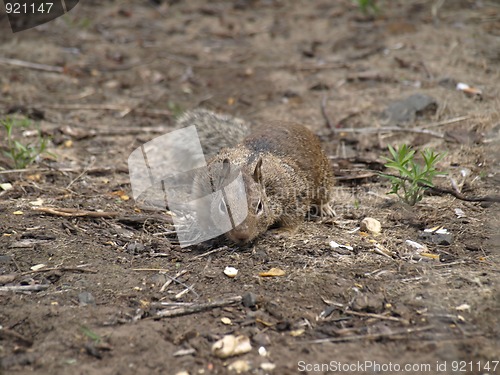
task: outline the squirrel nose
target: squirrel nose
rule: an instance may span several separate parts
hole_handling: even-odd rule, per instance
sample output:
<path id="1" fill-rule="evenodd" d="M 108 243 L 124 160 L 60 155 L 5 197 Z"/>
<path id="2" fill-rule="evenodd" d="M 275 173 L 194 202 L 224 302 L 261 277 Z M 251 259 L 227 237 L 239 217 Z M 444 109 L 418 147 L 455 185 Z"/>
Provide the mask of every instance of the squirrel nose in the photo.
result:
<path id="1" fill-rule="evenodd" d="M 240 243 L 244 243 L 248 241 L 250 237 L 248 230 L 248 228 L 243 228 L 237 227 L 231 231 L 230 236 L 234 241 Z"/>
<path id="2" fill-rule="evenodd" d="M 233 233 L 233 237 L 240 242 L 245 242 L 249 237 L 247 232 L 240 231 L 236 231 L 238 232 Z"/>

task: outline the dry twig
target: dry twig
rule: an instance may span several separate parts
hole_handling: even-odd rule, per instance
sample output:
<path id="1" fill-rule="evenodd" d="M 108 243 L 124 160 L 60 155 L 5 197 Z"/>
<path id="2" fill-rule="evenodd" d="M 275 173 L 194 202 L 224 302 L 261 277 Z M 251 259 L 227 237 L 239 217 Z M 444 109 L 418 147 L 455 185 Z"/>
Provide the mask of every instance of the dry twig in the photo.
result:
<path id="1" fill-rule="evenodd" d="M 470 119 L 470 116 L 462 116 L 458 117 L 441 121 L 434 123 L 428 124 L 421 127 L 423 128 L 440 127 L 440 126 L 452 124 L 458 122 L 459 122 Z"/>
<path id="2" fill-rule="evenodd" d="M 383 133 L 400 132 L 411 133 L 424 134 L 438 138 L 444 139 L 445 135 L 441 133 L 435 132 L 427 129 L 417 128 L 403 128 L 395 126 L 390 126 L 386 127 L 381 127 L 359 128 L 334 128 L 331 130 L 335 133 L 363 133 L 367 134 L 378 133 Z"/>
<path id="3" fill-rule="evenodd" d="M 81 267 L 51 267 L 49 268 L 43 268 L 36 270 L 27 271 L 22 273 L 21 275 L 26 275 L 30 274 L 47 272 L 52 271 L 58 271 L 75 272 L 88 273 L 92 273 L 94 274 L 98 272 L 97 270 L 83 268 Z"/>
<path id="4" fill-rule="evenodd" d="M 178 278 L 188 272 L 186 271 L 188 270 L 183 270 L 179 272 L 173 277 L 168 279 L 160 289 L 160 292 L 164 292 L 169 285 L 175 281 L 177 281 Z"/>
<path id="5" fill-rule="evenodd" d="M 116 111 L 120 112 L 123 117 L 132 112 L 140 115 L 157 116 L 162 117 L 160 116 L 171 117 L 171 111 L 167 110 L 157 109 L 146 109 L 127 105 L 105 104 L 47 104 L 43 106 L 47 108 L 65 110 L 105 110 Z"/>
<path id="6" fill-rule="evenodd" d="M 38 284 L 34 285 L 29 285 L 9 286 L 0 286 L 0 292 L 11 291 L 15 292 L 36 291 L 42 291 L 47 289 L 51 286 L 47 284 Z"/>
<path id="7" fill-rule="evenodd" d="M 33 207 L 32 209 L 35 211 L 42 212 L 54 215 L 66 217 L 84 217 L 107 218 L 116 218 L 119 214 L 118 212 L 92 211 L 83 210 L 68 208 L 63 208 L 41 207 Z"/>
<path id="8" fill-rule="evenodd" d="M 426 331 L 430 330 L 434 328 L 433 326 L 426 326 L 422 327 L 411 328 L 400 330 L 384 333 L 380 333 L 360 335 L 354 335 L 342 337 L 337 337 L 320 339 L 308 341 L 304 343 L 311 344 L 316 344 L 330 342 L 357 341 L 358 340 L 377 340 L 383 338 L 390 338 L 394 339 L 399 338 L 397 336 L 401 335 L 400 339 L 408 339 L 407 335 L 413 333 Z"/>
<path id="9" fill-rule="evenodd" d="M 0 64 L 15 66 L 38 70 L 50 72 L 63 73 L 64 69 L 63 67 L 47 65 L 45 64 L 34 63 L 16 59 L 12 59 L 8 58 L 0 57 Z"/>
<path id="10" fill-rule="evenodd" d="M 203 257 L 207 256 L 214 253 L 228 249 L 228 246 L 224 246 L 217 248 L 204 253 L 196 256 L 190 259 L 191 261 L 196 260 Z"/>
<path id="11" fill-rule="evenodd" d="M 112 167 L 96 167 L 87 169 L 83 168 L 49 168 L 27 169 L 16 169 L 4 170 L 0 171 L 0 175 L 6 174 L 17 173 L 42 173 L 49 172 L 53 173 L 53 172 L 76 173 L 80 173 L 85 170 L 87 174 L 95 174 L 113 172 L 124 173 L 128 173 L 128 169 Z"/>
<path id="12" fill-rule="evenodd" d="M 326 114 L 327 97 L 328 96 L 324 95 L 321 102 L 321 113 L 324 119 L 328 129 L 331 131 L 333 131 L 334 126 L 329 117 L 327 113 Z"/>
<path id="13" fill-rule="evenodd" d="M 209 310 L 215 308 L 229 306 L 241 302 L 242 298 L 241 296 L 235 296 L 227 298 L 200 304 L 193 304 L 189 306 L 182 307 L 171 309 L 167 309 L 156 312 L 156 317 L 160 318 L 167 317 L 173 317 L 195 313 L 204 311 Z"/>
<path id="14" fill-rule="evenodd" d="M 378 314 L 372 313 L 365 313 L 348 310 L 342 312 L 346 314 L 360 317 L 377 318 L 375 319 L 386 320 L 395 321 L 399 322 L 408 323 L 408 320 L 395 317 Z"/>

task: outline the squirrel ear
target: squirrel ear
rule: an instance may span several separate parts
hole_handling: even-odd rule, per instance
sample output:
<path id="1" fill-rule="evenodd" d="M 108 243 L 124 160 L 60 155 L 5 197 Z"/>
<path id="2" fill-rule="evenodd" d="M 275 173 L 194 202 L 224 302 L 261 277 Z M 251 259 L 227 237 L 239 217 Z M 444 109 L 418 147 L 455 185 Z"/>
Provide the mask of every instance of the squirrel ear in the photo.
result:
<path id="1" fill-rule="evenodd" d="M 259 159 L 255 167 L 254 174 L 253 172 L 253 177 L 254 181 L 260 184 L 262 184 L 262 174 L 261 170 L 262 162 L 262 158 L 259 158 Z"/>

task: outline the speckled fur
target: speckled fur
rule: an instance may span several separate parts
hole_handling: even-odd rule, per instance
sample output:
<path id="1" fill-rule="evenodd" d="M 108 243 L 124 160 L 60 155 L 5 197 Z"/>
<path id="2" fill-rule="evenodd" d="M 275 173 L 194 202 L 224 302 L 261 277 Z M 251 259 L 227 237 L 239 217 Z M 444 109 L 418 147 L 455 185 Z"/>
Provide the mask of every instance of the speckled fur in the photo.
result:
<path id="1" fill-rule="evenodd" d="M 241 119 L 228 115 L 215 113 L 204 109 L 198 109 L 186 112 L 177 119 L 175 128 L 183 128 L 192 125 L 196 125 L 197 132 L 205 157 L 208 158 L 213 157 L 220 149 L 228 147 L 232 147 L 241 142 L 250 132 L 250 127 Z"/>
<path id="2" fill-rule="evenodd" d="M 275 121 L 261 124 L 252 129 L 251 133 L 236 146 L 223 149 L 208 162 L 208 172 L 213 178 L 222 172 L 220 167 L 224 161 L 229 162 L 232 172 L 236 167 L 242 171 L 248 206 L 248 215 L 244 221 L 225 235 L 235 243 L 248 243 L 272 227 L 280 227 L 294 232 L 312 207 L 319 208 L 319 214 L 333 214 L 330 204 L 332 199 L 332 189 L 334 180 L 330 165 L 318 139 L 310 130 L 299 124 Z M 212 207 L 198 207 L 203 220 L 208 220 L 212 212 L 218 205 L 213 203 Z M 256 167 L 262 158 L 260 170 L 261 180 L 255 179 Z M 195 180 L 193 188 L 194 192 L 201 190 L 200 182 Z M 240 209 L 241 206 L 230 206 L 231 210 Z M 262 209 L 258 209 L 258 202 L 262 203 Z"/>

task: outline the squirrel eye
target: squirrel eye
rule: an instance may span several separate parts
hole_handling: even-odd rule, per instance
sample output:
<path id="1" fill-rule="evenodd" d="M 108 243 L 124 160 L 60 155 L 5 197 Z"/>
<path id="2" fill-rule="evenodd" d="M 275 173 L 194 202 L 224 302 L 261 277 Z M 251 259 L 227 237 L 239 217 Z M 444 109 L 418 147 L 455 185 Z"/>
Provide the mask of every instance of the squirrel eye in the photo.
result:
<path id="1" fill-rule="evenodd" d="M 263 210 L 263 204 L 261 200 L 259 200 L 256 208 L 256 213 L 258 214 L 262 212 Z"/>

